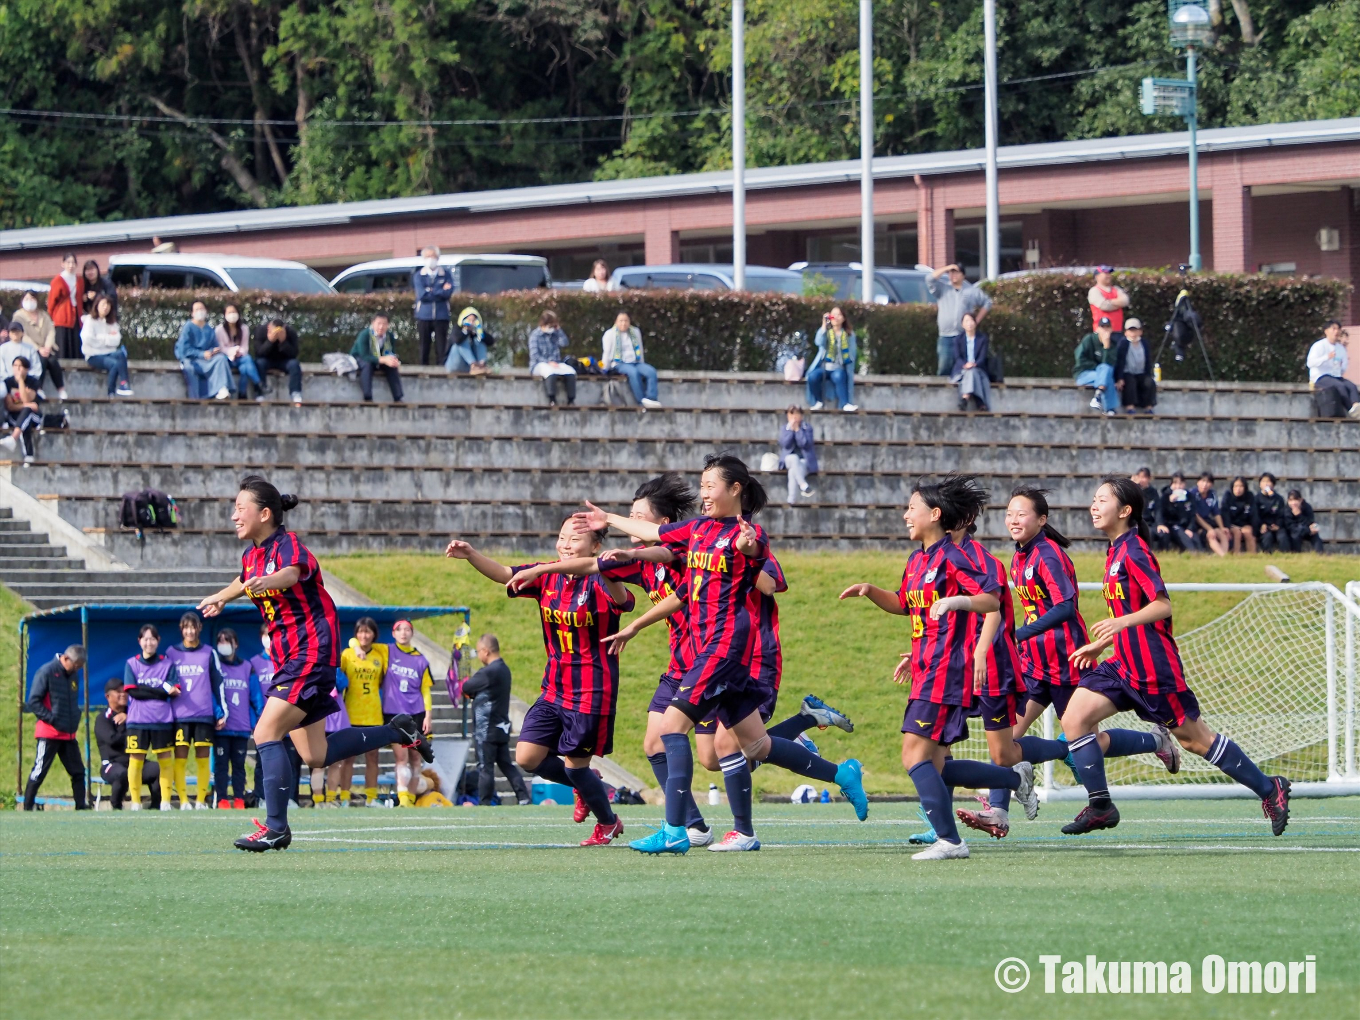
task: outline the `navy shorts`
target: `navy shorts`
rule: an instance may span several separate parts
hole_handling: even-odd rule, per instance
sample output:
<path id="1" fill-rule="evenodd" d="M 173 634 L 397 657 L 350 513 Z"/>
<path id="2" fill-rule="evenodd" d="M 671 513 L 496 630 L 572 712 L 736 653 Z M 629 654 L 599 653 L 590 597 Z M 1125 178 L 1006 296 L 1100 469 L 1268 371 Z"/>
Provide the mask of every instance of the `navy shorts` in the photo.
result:
<path id="1" fill-rule="evenodd" d="M 679 681 L 676 677 L 666 674 L 660 677 L 657 688 L 648 705 L 648 713 L 664 714 L 674 698 Z"/>
<path id="2" fill-rule="evenodd" d="M 695 724 L 695 735 L 710 735 L 716 732 L 718 720 L 716 709 L 707 716 Z M 771 690 L 758 710 L 764 723 L 768 723 L 774 713 L 777 702 L 778 694 L 777 690 Z"/>
<path id="3" fill-rule="evenodd" d="M 1201 717 L 1196 697 L 1190 690 L 1152 694 L 1136 690 L 1119 675 L 1117 666 L 1113 660 L 1106 660 L 1084 675 L 1079 686 L 1098 693 L 1113 703 L 1119 711 L 1132 711 L 1141 719 L 1147 722 L 1175 728 Z"/>
<path id="4" fill-rule="evenodd" d="M 1017 720 L 1017 701 L 1021 696 L 1015 694 L 993 695 L 984 694 L 979 697 L 978 712 L 983 722 L 985 731 L 1000 731 L 1013 728 Z"/>
<path id="5" fill-rule="evenodd" d="M 518 741 L 545 747 L 560 755 L 572 757 L 605 756 L 613 751 L 614 715 L 587 714 L 557 705 L 540 697 L 526 712 Z"/>
<path id="6" fill-rule="evenodd" d="M 730 729 L 751 714 L 759 711 L 772 694 L 771 688 L 758 685 L 751 677 L 749 667 L 739 661 L 704 655 L 698 659 L 678 683 L 671 705 L 681 710 L 696 724 L 711 717 Z"/>
<path id="7" fill-rule="evenodd" d="M 142 726 L 133 724 L 127 727 L 126 738 L 126 750 L 131 753 L 159 752 L 171 749 L 174 743 L 175 732 L 171 725 L 155 726 Z"/>
<path id="8" fill-rule="evenodd" d="M 274 675 L 265 692 L 266 697 L 280 699 L 303 710 L 306 714 L 299 726 L 306 726 L 321 720 L 340 710 L 340 704 L 332 695 L 335 684 L 335 667 L 315 664 L 301 666 L 291 661 L 284 664 Z"/>
<path id="9" fill-rule="evenodd" d="M 174 746 L 199 746 L 204 747 L 211 746 L 216 734 L 215 723 L 211 720 L 197 720 L 188 719 L 176 721 L 174 728 Z"/>
<path id="10" fill-rule="evenodd" d="M 1051 705 L 1059 719 L 1063 715 L 1077 685 L 1060 685 L 1026 676 L 1025 681 L 1028 688 L 1027 700 L 1045 706 Z"/>
<path id="11" fill-rule="evenodd" d="M 913 733 L 929 738 L 944 747 L 968 738 L 967 716 L 969 710 L 961 706 L 937 704 L 914 698 L 907 705 L 902 726 L 902 733 Z"/>

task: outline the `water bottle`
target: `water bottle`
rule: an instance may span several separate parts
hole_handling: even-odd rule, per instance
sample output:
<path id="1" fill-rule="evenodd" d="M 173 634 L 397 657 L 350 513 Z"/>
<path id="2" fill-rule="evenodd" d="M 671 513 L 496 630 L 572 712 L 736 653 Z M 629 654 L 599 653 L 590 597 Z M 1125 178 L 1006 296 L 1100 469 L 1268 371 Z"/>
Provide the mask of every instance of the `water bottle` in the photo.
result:
<path id="1" fill-rule="evenodd" d="M 709 805 L 720 805 L 720 796 L 718 788 L 716 784 L 710 783 L 708 795 L 708 801 Z"/>
<path id="2" fill-rule="evenodd" d="M 824 788 L 820 796 L 820 803 L 827 804 L 831 802 L 830 794 L 828 789 Z"/>
<path id="3" fill-rule="evenodd" d="M 1162 374 L 1160 364 L 1159 362 L 1154 364 L 1153 374 L 1155 382 L 1160 383 L 1162 380 Z"/>

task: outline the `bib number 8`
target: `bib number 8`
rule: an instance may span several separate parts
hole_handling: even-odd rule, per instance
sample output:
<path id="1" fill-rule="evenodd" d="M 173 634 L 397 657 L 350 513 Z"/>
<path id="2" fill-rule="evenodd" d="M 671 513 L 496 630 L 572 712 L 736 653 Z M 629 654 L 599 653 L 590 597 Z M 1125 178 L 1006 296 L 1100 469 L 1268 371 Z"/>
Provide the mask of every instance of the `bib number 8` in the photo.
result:
<path id="1" fill-rule="evenodd" d="M 400 680 L 399 689 L 401 693 L 408 693 L 408 681 L 404 679 Z"/>

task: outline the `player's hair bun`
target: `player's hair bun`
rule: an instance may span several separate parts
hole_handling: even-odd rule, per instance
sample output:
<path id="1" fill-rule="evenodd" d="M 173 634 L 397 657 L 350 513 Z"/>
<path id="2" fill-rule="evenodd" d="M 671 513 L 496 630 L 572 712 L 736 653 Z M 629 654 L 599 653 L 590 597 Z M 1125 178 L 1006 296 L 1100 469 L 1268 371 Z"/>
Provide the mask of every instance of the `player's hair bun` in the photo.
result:
<path id="1" fill-rule="evenodd" d="M 288 493 L 283 493 L 280 497 L 281 508 L 286 512 L 292 510 L 298 506 L 299 501 L 296 495 Z"/>

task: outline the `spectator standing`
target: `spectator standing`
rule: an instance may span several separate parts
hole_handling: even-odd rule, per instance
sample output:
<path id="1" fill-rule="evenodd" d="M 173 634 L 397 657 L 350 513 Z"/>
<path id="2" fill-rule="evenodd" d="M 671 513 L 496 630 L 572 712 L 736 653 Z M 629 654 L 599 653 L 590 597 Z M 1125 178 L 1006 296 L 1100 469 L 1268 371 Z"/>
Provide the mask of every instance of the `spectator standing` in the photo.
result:
<path id="1" fill-rule="evenodd" d="M 1233 551 L 1238 554 L 1244 551 L 1254 554 L 1257 550 L 1256 537 L 1258 531 L 1258 521 L 1255 509 L 1255 502 L 1250 492 L 1246 478 L 1242 476 L 1236 476 L 1231 480 L 1229 492 L 1222 501 L 1221 508 L 1222 518 L 1231 535 Z"/>
<path id="2" fill-rule="evenodd" d="M 1157 533 L 1168 538 L 1172 547 L 1183 552 L 1198 552 L 1203 548 L 1195 523 L 1195 505 L 1186 487 L 1184 476 L 1178 472 L 1172 476 L 1170 485 L 1161 493 L 1157 506 Z"/>
<path id="3" fill-rule="evenodd" d="M 486 364 L 488 349 L 496 339 L 489 333 L 479 312 L 474 306 L 468 306 L 461 311 L 457 321 L 458 333 L 448 351 L 445 367 L 449 373 L 468 373 L 475 376 L 490 374 Z"/>
<path id="4" fill-rule="evenodd" d="M 1109 317 L 1102 317 L 1097 323 L 1095 331 L 1083 337 L 1074 351 L 1074 378 L 1078 387 L 1093 387 L 1096 391 L 1089 405 L 1110 417 L 1116 416 L 1120 400 L 1115 384 L 1114 369 L 1118 348 L 1114 340 Z"/>
<path id="5" fill-rule="evenodd" d="M 122 678 L 115 677 L 108 680 L 105 686 L 106 710 L 95 719 L 94 731 L 101 758 L 100 776 L 110 787 L 109 801 L 113 810 L 121 810 L 129 789 L 128 779 L 130 759 L 127 747 L 127 713 L 129 702 Z M 141 779 L 150 787 L 152 811 L 160 808 L 159 766 L 154 762 L 142 766 Z M 139 788 L 134 810 L 141 809 Z"/>
<path id="6" fill-rule="evenodd" d="M 1266 471 L 1258 478 L 1258 491 L 1255 495 L 1254 504 L 1259 545 L 1262 552 L 1287 551 L 1283 544 L 1281 530 L 1286 521 L 1285 516 L 1288 510 L 1285 500 L 1274 490 L 1278 479 L 1272 474 Z"/>
<path id="7" fill-rule="evenodd" d="M 1152 414 L 1156 403 L 1156 386 L 1152 360 L 1143 341 L 1143 328 L 1140 319 L 1131 316 L 1124 324 L 1123 336 L 1118 339 L 1114 371 L 1115 388 L 1118 392 L 1125 412 Z"/>
<path id="8" fill-rule="evenodd" d="M 122 342 L 121 330 L 109 299 L 101 296 L 96 302 L 94 312 L 82 319 L 81 332 L 81 346 L 83 355 L 90 367 L 107 372 L 107 394 L 128 397 L 133 395 L 129 380 L 127 351 Z M 175 351 L 178 358 L 179 343 Z"/>
<path id="9" fill-rule="evenodd" d="M 94 259 L 86 261 L 82 268 L 83 294 L 81 311 L 83 315 L 93 313 L 95 300 L 100 296 L 107 296 L 116 315 L 118 308 L 117 291 L 110 277 L 101 273 L 99 265 Z"/>
<path id="10" fill-rule="evenodd" d="M 976 285 L 968 282 L 962 269 L 956 264 L 951 264 L 933 272 L 926 280 L 927 290 L 937 305 L 937 334 L 938 375 L 950 376 L 954 360 L 954 338 L 961 330 L 962 317 L 966 313 L 973 313 L 975 322 L 980 324 L 992 306 L 991 299 Z M 940 281 L 947 274 L 948 284 Z"/>
<path id="11" fill-rule="evenodd" d="M 1096 267 L 1095 282 L 1088 292 L 1088 302 L 1092 315 L 1092 324 L 1098 324 L 1101 318 L 1108 318 L 1115 334 L 1124 332 L 1124 319 L 1129 302 L 1127 292 L 1113 283 L 1113 266 L 1103 264 Z"/>
<path id="12" fill-rule="evenodd" d="M 212 393 L 216 399 L 228 399 L 231 394 L 231 381 L 230 362 L 218 345 L 214 328 L 208 324 L 208 313 L 204 301 L 197 300 L 192 303 L 190 320 L 183 324 L 173 352 L 184 371 L 189 398 L 194 398 Z M 198 380 L 203 380 L 207 392 L 200 394 Z"/>
<path id="13" fill-rule="evenodd" d="M 829 378 L 832 384 L 837 404 L 843 411 L 852 412 L 859 409 L 853 402 L 853 383 L 858 354 L 856 334 L 841 308 L 833 307 L 824 317 L 815 337 L 816 351 L 806 374 L 806 391 L 811 411 L 822 409 L 825 379 Z"/>
<path id="14" fill-rule="evenodd" d="M 403 403 L 404 397 L 400 375 L 400 361 L 396 355 L 388 332 L 389 322 L 386 314 L 378 313 L 372 318 L 370 326 L 360 331 L 350 352 L 359 365 L 359 378 L 363 400 L 370 403 L 373 399 L 372 390 L 374 372 L 382 372 L 386 379 L 394 403 Z"/>
<path id="15" fill-rule="evenodd" d="M 398 620 L 392 626 L 393 644 L 387 647 L 387 668 L 381 689 L 381 704 L 385 726 L 395 714 L 408 713 L 423 733 L 429 734 L 432 727 L 432 676 L 428 659 L 413 646 L 414 627 L 408 620 Z M 396 764 L 398 807 L 415 807 L 421 772 L 420 759 L 415 749 L 396 743 L 392 747 Z"/>
<path id="16" fill-rule="evenodd" d="M 174 663 L 159 651 L 160 633 L 152 623 L 140 626 L 138 641 L 140 653 L 125 660 L 123 686 L 128 698 L 127 723 L 128 780 L 132 810 L 140 810 L 142 781 L 155 782 L 160 792 L 152 791 L 152 802 L 163 811 L 171 811 L 174 765 L 174 708 L 171 700 L 182 693 Z"/>
<path id="17" fill-rule="evenodd" d="M 645 361 L 641 333 L 639 329 L 631 324 L 631 318 L 627 312 L 619 312 L 613 326 L 603 334 L 601 366 L 607 374 L 622 374 L 627 380 L 633 395 L 644 408 L 655 409 L 662 406 L 658 398 L 657 370 Z"/>
<path id="18" fill-rule="evenodd" d="M 1152 475 L 1149 467 L 1145 466 L 1136 470 L 1130 477 L 1142 493 L 1144 510 L 1143 521 L 1152 537 L 1158 551 L 1165 551 L 1168 544 L 1166 538 L 1157 532 L 1157 506 L 1160 499 L 1160 493 L 1152 483 Z"/>
<path id="19" fill-rule="evenodd" d="M 387 670 L 389 646 L 377 642 L 379 624 L 371 617 L 362 617 L 355 623 L 354 636 L 341 654 L 337 684 L 342 674 L 345 679 L 344 704 L 352 726 L 382 725 L 381 688 Z M 364 804 L 370 807 L 377 806 L 378 800 L 379 749 L 365 752 L 364 781 Z M 345 789 L 351 789 L 353 775 L 353 759 L 351 759 L 345 781 Z"/>
<path id="20" fill-rule="evenodd" d="M 440 251 L 437 247 L 427 246 L 421 252 L 423 265 L 412 273 L 412 288 L 416 294 L 415 314 L 420 350 L 420 365 L 430 365 L 432 339 L 435 349 L 435 364 L 442 364 L 448 356 L 450 312 L 449 302 L 454 290 L 453 272 L 439 263 Z"/>
<path id="21" fill-rule="evenodd" d="M 293 327 L 286 325 L 282 319 L 274 318 L 255 328 L 253 336 L 253 354 L 257 369 L 262 379 L 267 379 L 268 374 L 272 372 L 286 374 L 290 398 L 295 406 L 302 404 L 302 375 L 299 357 L 299 338 Z"/>
<path id="22" fill-rule="evenodd" d="M 512 681 L 510 669 L 501 657 L 498 637 L 489 633 L 479 637 L 475 650 L 482 667 L 464 682 L 463 694 L 473 699 L 474 736 L 477 744 L 480 769 L 478 784 L 478 802 L 483 805 L 500 803 L 495 794 L 495 768 L 499 768 L 513 788 L 519 805 L 527 805 L 532 801 L 522 775 L 511 759 L 508 748 L 511 725 L 509 710 Z"/>
<path id="23" fill-rule="evenodd" d="M 245 763 L 249 740 L 263 707 L 264 699 L 258 676 L 251 662 L 238 656 L 239 640 L 233 628 L 222 628 L 217 633 L 215 641 L 219 670 L 222 680 L 219 696 L 223 722 L 213 737 L 214 786 L 217 808 L 222 809 L 245 809 L 246 778 Z"/>
<path id="24" fill-rule="evenodd" d="M 20 355 L 13 360 L 9 377 L 5 379 L 5 426 L 13 431 L 9 434 L 0 438 L 0 446 L 12 451 L 22 446 L 24 465 L 31 465 L 35 460 L 34 433 L 42 426 L 42 415 L 39 403 L 43 398 L 27 375 L 30 362 Z"/>
<path id="25" fill-rule="evenodd" d="M 1321 554 L 1325 551 L 1312 506 L 1304 499 L 1300 490 L 1291 488 L 1286 497 L 1288 510 L 1282 530 L 1286 551 L 1298 552 L 1311 551 Z"/>
<path id="26" fill-rule="evenodd" d="M 787 494 L 789 504 L 794 504 L 799 493 L 806 497 L 813 496 L 813 491 L 808 484 L 809 477 L 818 473 L 819 469 L 812 427 L 805 420 L 803 410 L 799 405 L 790 405 L 786 411 L 786 421 L 781 429 L 778 442 L 780 455 L 779 465 L 787 471 Z"/>
<path id="27" fill-rule="evenodd" d="M 530 371 L 533 376 L 542 380 L 549 405 L 556 406 L 559 390 L 564 392 L 567 405 L 574 406 L 576 398 L 576 370 L 563 360 L 563 352 L 569 342 L 567 335 L 561 327 L 557 313 L 551 310 L 545 310 L 540 317 L 538 325 L 529 335 L 528 342 Z"/>
<path id="28" fill-rule="evenodd" d="M 1206 470 L 1198 477 L 1195 493 L 1191 495 L 1196 520 L 1204 535 L 1205 540 L 1215 554 L 1226 557 L 1231 547 L 1231 534 L 1224 522 L 1221 505 L 1214 489 L 1214 476 Z"/>
<path id="29" fill-rule="evenodd" d="M 238 396 L 242 399 L 248 398 L 249 384 L 253 383 L 257 392 L 257 403 L 265 400 L 265 388 L 257 366 L 250 353 L 250 335 L 246 324 L 242 321 L 239 306 L 229 303 L 224 307 L 223 320 L 214 330 L 215 344 L 238 374 Z"/>
<path id="30" fill-rule="evenodd" d="M 76 737 L 81 711 L 79 700 L 77 674 L 86 661 L 86 648 L 73 644 L 36 671 L 24 708 L 35 717 L 35 759 L 24 790 L 23 810 L 35 810 L 37 793 L 54 761 L 60 759 L 70 778 L 76 810 L 86 809 L 86 774 Z"/>
<path id="31" fill-rule="evenodd" d="M 604 259 L 596 259 L 593 264 L 590 277 L 583 282 L 582 288 L 584 292 L 593 293 L 606 293 L 609 289 L 610 268 Z"/>
<path id="32" fill-rule="evenodd" d="M 76 257 L 74 253 L 68 253 L 62 257 L 60 272 L 52 279 L 48 293 L 46 307 L 54 326 L 56 346 L 60 358 L 80 358 L 79 326 L 84 300 L 85 278 L 76 274 Z"/>
<path id="33" fill-rule="evenodd" d="M 35 372 L 35 378 L 40 376 L 56 386 L 58 400 L 68 399 L 55 338 L 55 329 L 51 317 L 41 306 L 35 293 L 30 290 L 23 295 L 20 309 L 14 313 L 14 320 L 23 323 L 26 341 L 34 345 L 41 359 L 41 372 Z"/>
<path id="34" fill-rule="evenodd" d="M 1325 325 L 1324 335 L 1311 346 L 1306 359 L 1310 383 L 1315 389 L 1328 388 L 1336 390 L 1340 396 L 1350 418 L 1360 418 L 1360 390 L 1354 382 L 1344 377 L 1348 367 L 1348 338 L 1344 335 L 1339 322 L 1332 320 Z"/>
<path id="35" fill-rule="evenodd" d="M 990 410 L 990 379 L 985 368 L 989 350 L 989 338 L 987 334 L 978 332 L 975 317 L 970 313 L 966 313 L 961 320 L 962 332 L 954 337 L 954 361 L 951 378 L 958 386 L 960 412 L 969 409 L 971 399 L 978 410 Z"/>

